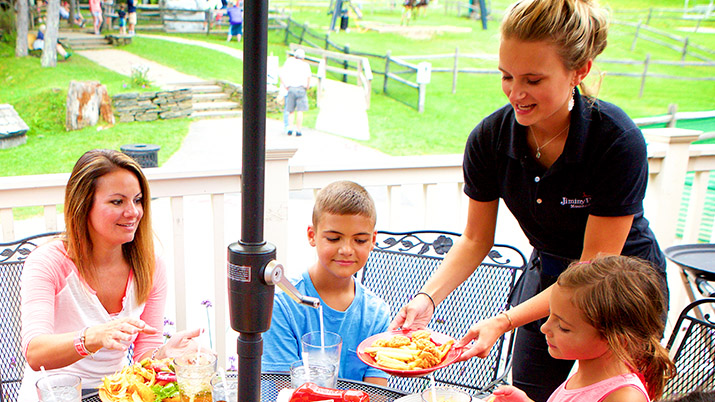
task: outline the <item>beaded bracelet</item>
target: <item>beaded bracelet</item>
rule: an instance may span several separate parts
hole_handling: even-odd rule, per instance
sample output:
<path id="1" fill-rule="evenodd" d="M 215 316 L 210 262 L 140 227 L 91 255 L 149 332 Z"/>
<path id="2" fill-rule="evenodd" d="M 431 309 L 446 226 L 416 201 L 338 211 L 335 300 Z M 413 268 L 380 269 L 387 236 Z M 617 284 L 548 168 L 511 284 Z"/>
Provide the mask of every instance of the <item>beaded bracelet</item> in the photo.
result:
<path id="1" fill-rule="evenodd" d="M 86 347 L 85 341 L 86 337 L 86 331 L 89 327 L 85 327 L 78 332 L 75 338 L 74 343 L 74 347 L 78 354 L 83 357 L 89 356 L 92 357 L 93 353 L 89 351 Z"/>
<path id="2" fill-rule="evenodd" d="M 161 347 L 156 347 L 152 352 L 151 356 L 151 360 L 155 360 L 158 353 Z"/>
<path id="3" fill-rule="evenodd" d="M 415 296 L 422 294 L 423 295 L 427 296 L 431 302 L 431 303 L 433 307 L 433 312 L 437 311 L 436 310 L 436 305 L 433 298 L 428 294 L 428 293 L 420 291 Z"/>

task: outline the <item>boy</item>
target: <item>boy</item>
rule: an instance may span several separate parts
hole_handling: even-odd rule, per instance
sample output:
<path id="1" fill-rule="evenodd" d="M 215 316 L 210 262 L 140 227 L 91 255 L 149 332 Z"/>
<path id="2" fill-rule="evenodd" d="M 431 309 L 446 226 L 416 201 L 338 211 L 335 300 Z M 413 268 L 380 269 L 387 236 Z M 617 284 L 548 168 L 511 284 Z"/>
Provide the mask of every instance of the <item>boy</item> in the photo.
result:
<path id="1" fill-rule="evenodd" d="M 368 366 L 358 359 L 356 351 L 359 343 L 368 337 L 386 331 L 390 319 L 388 305 L 354 279 L 353 275 L 364 266 L 376 240 L 376 210 L 372 198 L 362 186 L 348 181 L 338 181 L 328 185 L 318 193 L 313 211 L 312 224 L 307 231 L 309 244 L 316 248 L 318 259 L 300 278 L 292 282 L 299 292 L 305 295 L 319 298 L 322 306 L 325 331 L 338 333 L 343 339 L 338 377 L 383 385 L 387 385 L 387 374 L 382 371 Z M 320 330 L 319 310 L 300 305 L 281 292 L 276 292 L 271 327 L 264 335 L 263 369 L 270 371 L 289 371 L 291 363 L 301 360 L 301 336 L 307 333 Z"/>
<path id="2" fill-rule="evenodd" d="M 127 35 L 127 30 L 126 25 L 127 27 L 126 14 L 127 14 L 124 8 L 124 4 L 119 4 L 119 7 L 117 11 L 118 17 L 119 35 Z"/>

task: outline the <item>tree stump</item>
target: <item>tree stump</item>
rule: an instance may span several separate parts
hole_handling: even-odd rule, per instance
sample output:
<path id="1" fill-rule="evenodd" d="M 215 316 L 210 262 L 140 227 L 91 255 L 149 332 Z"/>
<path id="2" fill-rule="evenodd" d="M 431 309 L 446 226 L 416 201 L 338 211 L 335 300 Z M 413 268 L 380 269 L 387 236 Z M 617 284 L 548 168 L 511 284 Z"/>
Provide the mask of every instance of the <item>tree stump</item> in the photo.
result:
<path id="1" fill-rule="evenodd" d="M 96 81 L 71 81 L 69 87 L 66 105 L 66 121 L 65 125 L 67 131 L 77 130 L 89 126 L 96 125 L 101 114 L 104 121 L 112 125 L 115 123 L 110 97 L 105 86 Z"/>

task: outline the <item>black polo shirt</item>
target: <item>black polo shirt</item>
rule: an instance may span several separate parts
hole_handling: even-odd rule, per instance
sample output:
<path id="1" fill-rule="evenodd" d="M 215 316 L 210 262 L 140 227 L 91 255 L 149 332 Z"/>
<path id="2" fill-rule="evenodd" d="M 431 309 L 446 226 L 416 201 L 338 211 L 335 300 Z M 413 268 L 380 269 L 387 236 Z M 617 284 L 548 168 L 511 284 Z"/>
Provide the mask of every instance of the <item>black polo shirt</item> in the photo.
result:
<path id="1" fill-rule="evenodd" d="M 643 214 L 643 201 L 648 178 L 647 148 L 642 133 L 630 118 L 618 106 L 598 100 L 592 104 L 577 93 L 571 116 L 571 124 L 562 155 L 547 170 L 537 163 L 528 147 L 526 139 L 527 129 L 516 121 L 512 105 L 506 105 L 486 118 L 471 132 L 466 145 L 463 164 L 466 194 L 476 201 L 491 201 L 502 198 L 519 223 L 534 249 L 573 259 L 580 259 L 588 216 L 614 216 L 634 215 L 634 221 L 623 250 L 623 255 L 636 256 L 650 261 L 664 269 L 665 259 Z"/>

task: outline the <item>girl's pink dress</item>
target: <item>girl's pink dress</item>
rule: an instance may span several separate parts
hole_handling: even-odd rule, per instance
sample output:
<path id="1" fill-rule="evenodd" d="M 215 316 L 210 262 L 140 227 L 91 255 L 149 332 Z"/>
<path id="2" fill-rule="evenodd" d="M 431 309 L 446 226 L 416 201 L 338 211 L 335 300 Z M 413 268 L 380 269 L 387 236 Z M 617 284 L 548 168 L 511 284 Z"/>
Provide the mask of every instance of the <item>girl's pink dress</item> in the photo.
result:
<path id="1" fill-rule="evenodd" d="M 576 389 L 564 389 L 568 383 L 568 380 L 561 384 L 552 394 L 547 402 L 568 402 L 589 401 L 598 402 L 602 401 L 612 392 L 624 387 L 632 387 L 641 390 L 647 401 L 651 402 L 643 383 L 637 374 L 633 373 L 629 373 L 613 377 L 588 386 Z"/>

